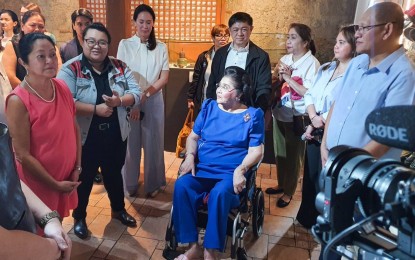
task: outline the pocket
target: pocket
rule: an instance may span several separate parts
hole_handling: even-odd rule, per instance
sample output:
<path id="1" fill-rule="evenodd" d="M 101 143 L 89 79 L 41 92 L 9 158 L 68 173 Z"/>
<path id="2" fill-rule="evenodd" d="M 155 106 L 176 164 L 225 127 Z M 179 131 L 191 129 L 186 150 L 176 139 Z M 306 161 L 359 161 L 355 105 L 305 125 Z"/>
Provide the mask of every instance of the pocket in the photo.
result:
<path id="1" fill-rule="evenodd" d="M 85 98 L 89 98 L 90 95 L 92 91 L 93 86 L 92 85 L 92 80 L 83 78 L 77 78 L 76 83 L 76 99 L 81 101 L 85 99 Z"/>
<path id="2" fill-rule="evenodd" d="M 90 87 L 91 87 L 91 80 L 89 79 L 81 78 L 77 78 L 76 82 L 76 86 L 79 88 L 84 89 Z"/>
<path id="3" fill-rule="evenodd" d="M 114 83 L 111 87 L 112 90 L 117 91 L 120 96 L 123 96 L 125 91 L 126 88 L 127 90 L 128 85 L 126 83 L 124 76 L 119 76 L 114 78 Z"/>

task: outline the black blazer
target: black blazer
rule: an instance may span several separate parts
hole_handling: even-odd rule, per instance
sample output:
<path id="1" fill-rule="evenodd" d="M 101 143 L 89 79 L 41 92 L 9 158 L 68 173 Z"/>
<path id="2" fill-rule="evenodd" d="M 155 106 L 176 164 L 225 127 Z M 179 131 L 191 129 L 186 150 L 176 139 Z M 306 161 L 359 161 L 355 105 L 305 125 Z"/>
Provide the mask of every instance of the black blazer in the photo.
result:
<path id="1" fill-rule="evenodd" d="M 213 45 L 209 50 L 203 52 L 199 55 L 197 60 L 195 64 L 194 71 L 191 84 L 187 92 L 187 98 L 188 100 L 192 100 L 197 106 L 201 106 L 201 102 L 203 94 L 203 88 L 205 80 L 205 73 L 208 65 L 207 56 L 211 57 L 214 47 Z"/>
<path id="2" fill-rule="evenodd" d="M 251 78 L 253 90 L 252 98 L 248 105 L 261 108 L 265 112 L 268 106 L 271 90 L 271 66 L 269 56 L 266 52 L 250 41 L 249 46 L 249 52 L 247 57 L 245 69 Z M 206 92 L 207 98 L 211 98 L 216 99 L 216 84 L 219 83 L 224 73 L 226 61 L 229 50 L 230 43 L 229 43 L 218 50 L 215 54 L 212 64 L 212 69 L 208 86 Z"/>

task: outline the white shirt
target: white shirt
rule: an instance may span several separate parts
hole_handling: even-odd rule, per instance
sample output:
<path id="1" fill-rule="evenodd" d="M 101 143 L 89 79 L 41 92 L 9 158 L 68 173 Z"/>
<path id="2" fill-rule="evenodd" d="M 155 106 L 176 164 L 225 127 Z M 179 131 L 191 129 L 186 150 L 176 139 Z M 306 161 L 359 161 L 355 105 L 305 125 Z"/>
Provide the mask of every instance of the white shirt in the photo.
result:
<path id="1" fill-rule="evenodd" d="M 146 43 L 141 43 L 140 38 L 135 35 L 130 38 L 121 40 L 118 47 L 117 58 L 125 62 L 132 71 L 134 76 L 138 82 L 140 87 L 144 91 L 151 85 L 159 79 L 161 71 L 169 70 L 169 60 L 167 48 L 165 43 L 158 41 L 155 49 L 151 51 L 147 49 Z"/>
<path id="2" fill-rule="evenodd" d="M 280 61 L 287 65 L 292 67 L 293 69 L 291 77 L 295 77 L 296 76 L 301 78 L 303 82 L 303 86 L 308 89 L 312 86 L 314 79 L 316 73 L 320 65 L 319 61 L 312 55 L 311 51 L 308 51 L 305 55 L 295 62 L 293 60 L 293 55 L 291 54 L 286 55 L 281 58 Z M 305 109 L 304 96 L 300 100 L 293 100 L 294 105 L 295 109 L 292 109 L 292 104 L 291 99 L 287 102 L 280 108 L 276 107 L 276 111 L 273 112 L 274 116 L 276 116 L 279 121 L 288 122 L 292 122 L 293 115 L 300 115 L 305 114 Z"/>
<path id="3" fill-rule="evenodd" d="M 305 108 L 306 108 L 310 105 L 314 105 L 316 112 L 320 115 L 325 119 L 326 119 L 330 108 L 334 100 L 332 92 L 338 84 L 338 83 L 343 76 L 343 74 L 339 75 L 335 78 L 332 78 L 336 68 L 336 62 L 334 61 L 323 64 L 319 69 L 315 78 L 313 85 L 307 91 L 304 96 Z M 322 69 L 328 66 L 325 70 Z"/>
<path id="4" fill-rule="evenodd" d="M 247 46 L 243 48 L 238 50 L 234 48 L 233 43 L 229 45 L 228 53 L 225 65 L 225 69 L 228 67 L 232 66 L 236 66 L 241 68 L 245 70 L 247 57 L 249 52 L 249 42 L 248 42 Z"/>

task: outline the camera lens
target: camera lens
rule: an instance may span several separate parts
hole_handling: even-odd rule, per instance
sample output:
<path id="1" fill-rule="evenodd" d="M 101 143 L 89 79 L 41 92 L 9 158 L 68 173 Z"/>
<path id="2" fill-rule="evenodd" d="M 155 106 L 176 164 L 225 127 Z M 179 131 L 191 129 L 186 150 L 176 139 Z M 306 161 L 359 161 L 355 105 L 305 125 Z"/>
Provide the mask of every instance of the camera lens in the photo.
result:
<path id="1" fill-rule="evenodd" d="M 328 222 L 332 221 L 329 216 L 331 208 L 340 205 L 331 205 L 332 201 L 334 197 L 340 198 L 343 194 L 347 195 L 348 190 L 354 181 L 358 181 L 362 184 L 357 193 L 357 205 L 358 212 L 353 213 L 361 216 L 366 217 L 378 212 L 385 208 L 385 204 L 395 202 L 398 195 L 398 182 L 405 181 L 414 176 L 415 171 L 404 167 L 399 162 L 392 160 L 378 160 L 373 157 L 366 151 L 361 149 L 344 146 L 338 146 L 333 148 L 330 152 L 328 160 L 320 175 L 320 187 L 321 191 L 316 198 L 316 206 L 318 210 Z M 327 187 L 327 185 L 332 185 L 332 187 Z"/>

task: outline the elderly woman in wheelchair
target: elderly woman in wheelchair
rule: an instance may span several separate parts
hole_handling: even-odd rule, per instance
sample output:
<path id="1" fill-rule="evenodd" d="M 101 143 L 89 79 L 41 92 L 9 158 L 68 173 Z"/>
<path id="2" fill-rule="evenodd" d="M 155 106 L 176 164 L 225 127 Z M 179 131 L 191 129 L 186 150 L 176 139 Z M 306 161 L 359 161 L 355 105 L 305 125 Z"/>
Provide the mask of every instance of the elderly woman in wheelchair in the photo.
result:
<path id="1" fill-rule="evenodd" d="M 240 200 L 238 194 L 245 188 L 246 182 L 245 175 L 250 167 L 254 166 L 262 159 L 263 153 L 264 131 L 264 115 L 262 109 L 246 106 L 251 98 L 252 92 L 249 76 L 244 70 L 238 67 L 232 66 L 225 69 L 224 75 L 216 89 L 217 100 L 208 99 L 203 103 L 202 108 L 195 122 L 193 130 L 187 139 L 185 159 L 179 169 L 179 177 L 176 182 L 173 199 L 173 221 L 175 228 L 176 238 L 179 243 L 189 243 L 189 250 L 175 259 L 191 259 L 200 258 L 203 254 L 204 259 L 216 259 L 216 250 L 223 251 L 225 244 L 228 214 L 232 208 L 238 207 Z M 198 208 L 202 205 L 207 199 L 208 217 L 204 242 L 204 253 L 198 243 L 197 218 Z"/>

